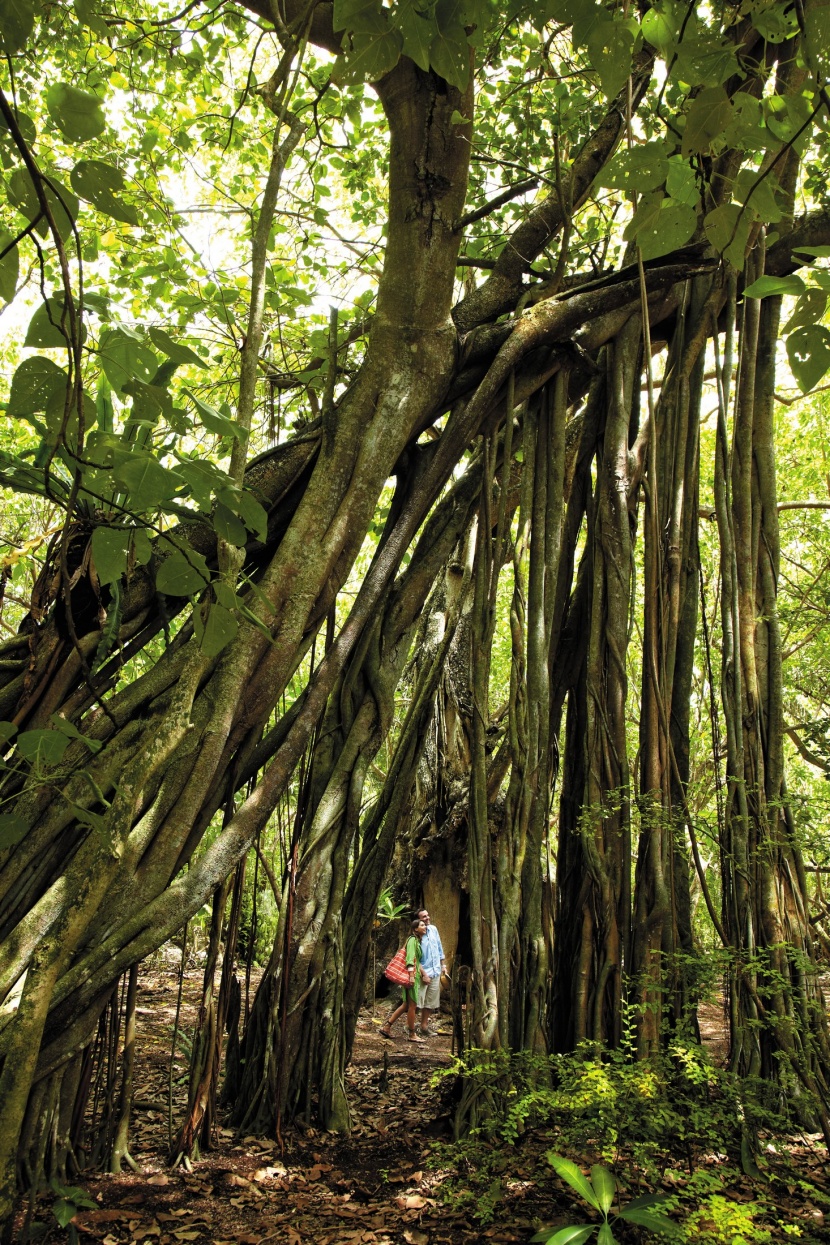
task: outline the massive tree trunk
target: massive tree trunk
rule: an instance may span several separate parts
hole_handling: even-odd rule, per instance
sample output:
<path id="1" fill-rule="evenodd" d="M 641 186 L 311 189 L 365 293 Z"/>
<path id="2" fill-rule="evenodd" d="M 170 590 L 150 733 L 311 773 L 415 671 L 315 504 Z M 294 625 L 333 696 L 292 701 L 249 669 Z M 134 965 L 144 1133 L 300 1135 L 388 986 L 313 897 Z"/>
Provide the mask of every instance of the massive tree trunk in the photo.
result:
<path id="1" fill-rule="evenodd" d="M 730 976 L 731 1066 L 737 1073 L 780 1081 L 802 1122 L 819 1126 L 830 1143 L 830 1049 L 822 993 L 817 979 L 806 877 L 784 780 L 781 651 L 777 606 L 779 546 L 773 443 L 773 396 L 780 299 L 763 301 L 745 300 L 731 455 L 726 446 L 725 396 L 729 393 L 724 384 L 719 431 L 719 480 L 718 513 L 722 549 L 724 660 L 722 681 L 727 748 L 728 801 L 723 856 L 723 927 L 734 958 Z"/>
<path id="2" fill-rule="evenodd" d="M 345 901 L 350 857 L 359 829 L 367 772 L 392 725 L 395 695 L 421 611 L 436 579 L 442 573 L 458 576 L 457 546 L 462 542 L 480 484 L 481 464 L 475 462 L 432 514 L 408 565 L 387 595 L 374 625 L 366 629 L 352 661 L 333 690 L 310 763 L 308 788 L 299 815 L 273 952 L 258 989 L 242 1052 L 244 1071 L 233 1113 L 242 1126 L 270 1130 L 302 1108 L 308 1113 L 313 1097 L 325 1128 L 347 1129 L 350 1117 L 343 1082 L 347 1039 L 344 997 L 343 924 L 350 910 Z M 369 881 L 373 913 L 380 887 Z M 393 505 L 389 523 L 393 526 L 400 506 Z M 352 979 L 356 966 L 348 962 L 348 976 Z M 409 483 L 417 489 L 417 471 Z M 359 907 L 362 897 L 352 895 Z"/>
<path id="3" fill-rule="evenodd" d="M 670 345 L 659 400 L 652 405 L 648 433 L 644 559 L 645 621 L 643 651 L 640 768 L 640 833 L 634 903 L 635 908 L 631 965 L 638 1008 L 638 1047 L 643 1054 L 657 1049 L 665 1010 L 677 1021 L 687 1015 L 689 1004 L 683 957 L 692 951 L 689 861 L 685 835 L 689 745 L 688 713 L 697 611 L 698 581 L 697 544 L 700 400 L 703 381 L 703 349 L 713 311 L 722 297 L 717 284 L 704 277 L 687 288 Z"/>
<path id="4" fill-rule="evenodd" d="M 26 841 L 30 860 L 62 838 L 61 853 L 75 852 L 60 881 L 35 898 L 4 944 L 0 973 L 6 993 L 26 976 L 19 1002 L 3 1031 L 0 1103 L 5 1124 L 0 1149 L 4 1197 L 11 1198 L 19 1134 L 33 1082 L 51 1074 L 86 1041 L 103 992 L 123 968 L 170 934 L 210 893 L 264 824 L 307 741 L 336 673 L 380 596 L 434 492 L 416 502 L 401 549 L 392 540 L 348 627 L 341 634 L 280 751 L 214 845 L 182 881 L 167 885 L 225 795 L 228 772 L 235 757 L 243 766 L 317 625 L 325 616 L 362 542 L 381 489 L 411 436 L 438 409 L 454 365 L 454 331 L 449 322 L 457 235 L 451 228 L 464 203 L 469 143 L 462 127 L 450 125 L 450 115 L 472 107 L 457 91 L 438 90 L 436 80 L 404 61 L 380 87 L 390 130 L 390 223 L 386 258 L 369 349 L 359 377 L 323 426 L 316 464 L 279 547 L 260 577 L 254 612 L 261 614 L 270 638 L 248 624 L 218 659 L 207 657 L 185 627 L 153 670 L 89 717 L 84 730 L 104 745 L 89 767 L 94 795 L 85 777 L 71 779 L 60 804 L 43 788 L 21 797 L 22 811 L 37 828 Z M 97 826 L 92 834 L 77 818 L 85 807 Z M 18 878 L 23 861 L 9 861 Z"/>

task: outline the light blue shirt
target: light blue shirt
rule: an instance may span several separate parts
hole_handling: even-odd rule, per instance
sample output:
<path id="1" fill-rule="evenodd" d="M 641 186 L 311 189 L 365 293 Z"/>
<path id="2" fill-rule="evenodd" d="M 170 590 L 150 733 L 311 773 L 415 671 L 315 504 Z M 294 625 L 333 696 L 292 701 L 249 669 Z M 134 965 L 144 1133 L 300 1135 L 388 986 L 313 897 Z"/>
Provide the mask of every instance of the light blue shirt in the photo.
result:
<path id="1" fill-rule="evenodd" d="M 432 978 L 440 975 L 441 969 L 441 962 L 444 956 L 441 938 L 435 925 L 429 924 L 426 929 L 426 933 L 421 941 L 422 958 L 421 969 Z"/>

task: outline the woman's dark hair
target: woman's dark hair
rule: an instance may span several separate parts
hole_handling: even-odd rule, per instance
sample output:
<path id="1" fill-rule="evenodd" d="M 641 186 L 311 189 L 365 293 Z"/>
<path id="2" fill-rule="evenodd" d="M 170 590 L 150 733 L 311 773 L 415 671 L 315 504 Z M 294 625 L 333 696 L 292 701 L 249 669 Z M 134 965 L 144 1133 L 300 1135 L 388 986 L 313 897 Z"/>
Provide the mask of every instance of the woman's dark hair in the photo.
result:
<path id="1" fill-rule="evenodd" d="M 419 926 L 422 923 L 420 918 L 415 918 L 411 923 L 411 931 L 412 935 L 416 934 Z"/>

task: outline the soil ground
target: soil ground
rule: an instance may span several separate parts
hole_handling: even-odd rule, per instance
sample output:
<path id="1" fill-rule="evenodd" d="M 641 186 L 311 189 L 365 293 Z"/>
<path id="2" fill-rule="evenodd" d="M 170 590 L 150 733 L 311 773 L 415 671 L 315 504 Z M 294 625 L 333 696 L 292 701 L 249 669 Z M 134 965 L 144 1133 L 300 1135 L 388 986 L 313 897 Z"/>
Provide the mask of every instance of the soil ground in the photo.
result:
<path id="1" fill-rule="evenodd" d="M 79 1210 L 74 1223 L 84 1245 L 265 1245 L 456 1245 L 527 1242 L 539 1227 L 584 1221 L 585 1215 L 545 1161 L 551 1135 L 527 1136 L 516 1146 L 495 1146 L 480 1153 L 487 1177 L 448 1158 L 443 1148 L 451 1136 L 450 1082 L 434 1075 L 452 1063 L 450 1018 L 439 1019 L 438 1034 L 420 1045 L 408 1043 L 402 1020 L 393 1042 L 384 1041 L 377 1032 L 391 1005 L 383 999 L 361 1016 L 352 1064 L 346 1073 L 354 1126 L 348 1138 L 314 1130 L 287 1129 L 281 1140 L 242 1136 L 222 1127 L 211 1150 L 188 1171 L 167 1168 L 170 1053 L 178 984 L 177 968 L 159 959 L 142 969 L 138 1005 L 138 1038 L 131 1152 L 141 1171 L 114 1175 L 88 1174 L 81 1182 L 97 1207 Z M 794 1188 L 787 1220 L 798 1227 L 801 1242 L 830 1241 L 821 1208 Z M 202 973 L 196 968 L 185 976 L 180 1026 L 184 1036 L 193 1031 Z M 40 1200 L 33 1235 L 43 1245 L 67 1240 L 51 1215 L 49 1200 Z M 185 1039 L 174 1061 L 173 1128 L 179 1123 L 186 1099 Z M 806 1144 L 801 1150 L 805 1179 L 826 1185 L 826 1151 Z M 720 1055 L 723 1035 L 717 1007 L 703 1017 L 704 1040 Z M 693 1239 L 755 1244 L 751 1238 L 703 1234 Z M 749 1186 L 732 1191 L 737 1204 L 753 1198 Z M 620 1241 L 646 1240 L 637 1229 L 626 1228 Z M 788 1232 L 759 1240 L 793 1239 Z"/>

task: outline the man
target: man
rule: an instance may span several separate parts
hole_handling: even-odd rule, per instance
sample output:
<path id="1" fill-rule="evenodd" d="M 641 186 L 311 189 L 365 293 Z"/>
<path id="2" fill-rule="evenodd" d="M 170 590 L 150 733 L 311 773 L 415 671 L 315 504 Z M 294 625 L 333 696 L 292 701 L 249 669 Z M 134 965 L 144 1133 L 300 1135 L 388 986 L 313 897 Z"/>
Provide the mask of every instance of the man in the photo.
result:
<path id="1" fill-rule="evenodd" d="M 441 977 L 446 974 L 446 962 L 440 936 L 436 927 L 431 924 L 428 910 L 420 910 L 417 917 L 426 927 L 426 933 L 422 940 L 421 980 L 418 989 L 418 1006 L 421 1012 L 420 1033 L 422 1037 L 432 1036 L 429 1026 L 430 1012 L 440 1009 L 440 987 Z"/>

